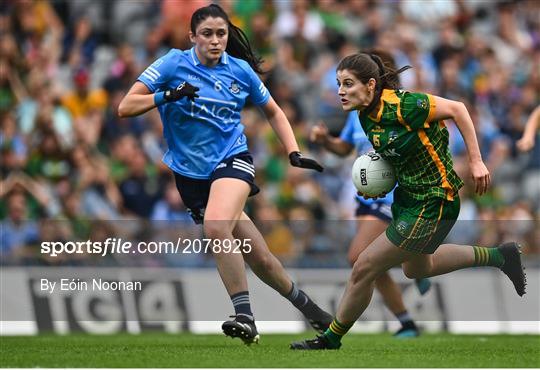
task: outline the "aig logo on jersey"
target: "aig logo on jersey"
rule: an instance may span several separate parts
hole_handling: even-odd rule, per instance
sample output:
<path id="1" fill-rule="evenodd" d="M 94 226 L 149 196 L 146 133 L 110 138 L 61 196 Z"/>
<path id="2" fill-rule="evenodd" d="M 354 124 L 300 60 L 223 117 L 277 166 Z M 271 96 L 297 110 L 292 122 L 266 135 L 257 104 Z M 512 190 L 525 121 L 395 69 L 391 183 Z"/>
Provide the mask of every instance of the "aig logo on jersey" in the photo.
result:
<path id="1" fill-rule="evenodd" d="M 240 91 L 240 87 L 236 81 L 232 81 L 231 86 L 230 84 L 229 90 L 234 94 L 238 94 Z"/>

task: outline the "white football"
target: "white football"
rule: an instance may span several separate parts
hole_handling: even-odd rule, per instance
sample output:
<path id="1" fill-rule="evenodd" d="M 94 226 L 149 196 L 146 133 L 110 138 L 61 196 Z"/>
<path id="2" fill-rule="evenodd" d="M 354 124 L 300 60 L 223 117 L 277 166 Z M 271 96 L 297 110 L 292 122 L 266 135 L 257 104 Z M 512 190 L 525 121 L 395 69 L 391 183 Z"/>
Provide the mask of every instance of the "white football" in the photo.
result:
<path id="1" fill-rule="evenodd" d="M 392 190 L 396 184 L 396 177 L 394 169 L 392 165 L 380 155 L 375 152 L 369 152 L 362 155 L 355 160 L 352 169 L 352 180 L 357 190 L 363 194 L 372 197 L 377 197 Z"/>

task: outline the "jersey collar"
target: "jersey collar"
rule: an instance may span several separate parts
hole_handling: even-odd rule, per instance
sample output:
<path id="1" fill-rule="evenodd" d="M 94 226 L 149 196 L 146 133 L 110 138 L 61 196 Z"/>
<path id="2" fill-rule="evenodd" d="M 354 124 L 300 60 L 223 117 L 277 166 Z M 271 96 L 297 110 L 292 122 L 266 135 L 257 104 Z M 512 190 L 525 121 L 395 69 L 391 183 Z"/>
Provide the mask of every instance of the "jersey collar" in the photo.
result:
<path id="1" fill-rule="evenodd" d="M 195 51 L 195 46 L 190 49 L 190 53 L 193 64 L 196 66 L 202 63 L 199 60 Z M 224 51 L 222 55 L 218 64 L 228 64 L 228 61 L 229 57 L 226 51 Z"/>
<path id="2" fill-rule="evenodd" d="M 395 103 L 399 104 L 399 99 L 395 96 L 395 92 L 393 90 L 389 89 L 383 89 L 380 99 L 380 103 L 379 108 L 375 115 L 374 111 L 370 112 L 368 116 L 371 119 L 376 122 L 380 122 L 382 115 L 384 107 L 384 102 L 386 101 L 390 103 Z"/>

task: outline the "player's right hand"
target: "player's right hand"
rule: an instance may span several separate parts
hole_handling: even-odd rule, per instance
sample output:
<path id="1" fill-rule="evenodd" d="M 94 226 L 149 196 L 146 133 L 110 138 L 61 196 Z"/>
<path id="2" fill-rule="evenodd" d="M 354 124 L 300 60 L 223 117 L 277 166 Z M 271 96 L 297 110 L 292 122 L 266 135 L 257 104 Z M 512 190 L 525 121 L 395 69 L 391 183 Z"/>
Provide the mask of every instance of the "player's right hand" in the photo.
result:
<path id="1" fill-rule="evenodd" d="M 324 144 L 328 137 L 328 132 L 329 132 L 327 127 L 323 122 L 319 122 L 319 123 L 312 127 L 310 134 L 310 139 L 311 141 L 316 143 L 322 145 Z"/>
<path id="2" fill-rule="evenodd" d="M 169 102 L 176 101 L 184 97 L 186 97 L 192 101 L 193 101 L 200 96 L 196 93 L 199 89 L 198 87 L 192 85 L 188 82 L 184 82 L 175 89 L 166 90 L 164 96 L 165 100 Z"/>

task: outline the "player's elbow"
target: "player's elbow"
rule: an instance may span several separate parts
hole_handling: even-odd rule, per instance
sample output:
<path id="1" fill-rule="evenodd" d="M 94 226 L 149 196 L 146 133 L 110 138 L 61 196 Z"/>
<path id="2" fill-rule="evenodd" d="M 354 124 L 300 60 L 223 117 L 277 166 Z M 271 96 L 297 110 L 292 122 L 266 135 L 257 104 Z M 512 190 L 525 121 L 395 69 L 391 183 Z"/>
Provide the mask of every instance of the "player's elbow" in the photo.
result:
<path id="1" fill-rule="evenodd" d="M 451 107 L 451 114 L 454 119 L 457 117 L 461 116 L 465 113 L 466 114 L 467 113 L 467 109 L 465 104 L 463 102 L 457 101 L 453 101 Z"/>
<path id="2" fill-rule="evenodd" d="M 123 99 L 120 103 L 118 107 L 117 112 L 118 117 L 123 118 L 127 117 L 131 115 L 131 113 L 129 109 L 129 105 L 126 103 L 126 99 Z"/>
<path id="3" fill-rule="evenodd" d="M 345 142 L 342 142 L 342 145 L 341 145 L 337 154 L 342 157 L 344 157 L 348 156 L 352 152 L 354 147 L 351 145 Z"/>

